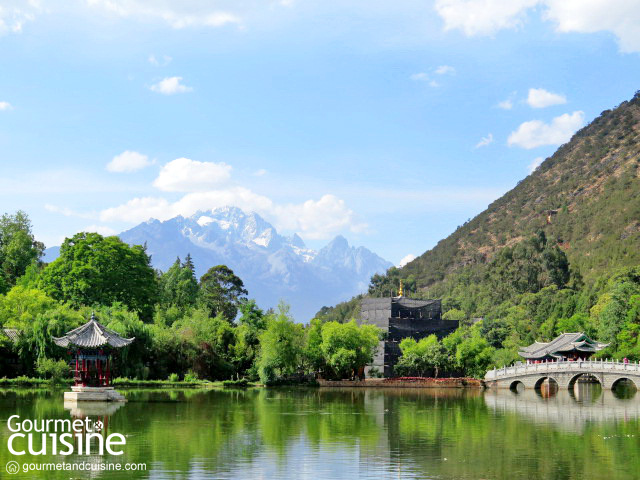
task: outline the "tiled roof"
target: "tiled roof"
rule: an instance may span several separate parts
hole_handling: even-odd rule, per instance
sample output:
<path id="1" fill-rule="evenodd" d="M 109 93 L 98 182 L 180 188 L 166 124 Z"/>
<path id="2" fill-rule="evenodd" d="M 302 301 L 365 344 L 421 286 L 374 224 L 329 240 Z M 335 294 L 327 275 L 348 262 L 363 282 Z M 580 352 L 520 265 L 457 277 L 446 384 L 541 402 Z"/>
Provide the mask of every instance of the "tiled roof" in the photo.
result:
<path id="1" fill-rule="evenodd" d="M 91 320 L 85 324 L 69 332 L 63 337 L 53 338 L 55 344 L 62 347 L 74 346 L 88 348 L 95 348 L 108 345 L 115 348 L 120 348 L 131 344 L 135 338 L 125 339 L 112 330 L 108 329 L 95 320 L 93 313 Z"/>
<path id="2" fill-rule="evenodd" d="M 15 344 L 18 340 L 20 335 L 20 331 L 16 329 L 10 328 L 5 328 L 1 330 L 3 334 L 7 337 Z"/>
<path id="3" fill-rule="evenodd" d="M 586 352 L 596 352 L 604 348 L 609 345 L 592 340 L 582 332 L 576 333 L 564 333 L 560 335 L 555 339 L 550 342 L 535 342 L 531 345 L 521 348 L 519 354 L 525 358 L 541 358 L 547 356 L 560 356 L 558 352 L 567 352 L 576 350 Z"/>

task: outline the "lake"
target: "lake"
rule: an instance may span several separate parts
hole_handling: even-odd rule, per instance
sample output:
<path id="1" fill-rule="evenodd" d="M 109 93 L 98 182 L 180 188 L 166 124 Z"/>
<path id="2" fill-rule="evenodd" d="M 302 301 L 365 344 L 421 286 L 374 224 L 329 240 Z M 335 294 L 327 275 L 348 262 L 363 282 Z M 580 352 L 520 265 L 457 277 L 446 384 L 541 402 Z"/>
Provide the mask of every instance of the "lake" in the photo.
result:
<path id="1" fill-rule="evenodd" d="M 596 384 L 579 384 L 574 392 L 561 391 L 547 399 L 534 391 L 513 392 L 448 389 L 316 389 L 310 388 L 226 390 L 122 390 L 130 401 L 124 405 L 100 404 L 65 410 L 61 391 L 18 389 L 0 391 L 1 478 L 207 479 L 368 479 L 391 478 L 428 479 L 638 479 L 640 468 L 640 394 L 604 391 Z M 47 455 L 11 456 L 7 444 L 11 433 L 7 419 L 13 415 L 32 420 L 87 418 L 103 422 L 102 436 L 118 433 L 126 438 L 122 455 L 51 455 L 49 441 Z M 146 463 L 146 471 L 59 471 L 18 473 L 12 476 L 5 473 L 5 465 L 12 460 L 20 465 L 64 462 L 92 468 L 107 468 L 109 464 Z M 13 445 L 17 451 L 28 450 L 26 438 L 18 437 Z M 33 444 L 41 447 L 40 432 Z"/>

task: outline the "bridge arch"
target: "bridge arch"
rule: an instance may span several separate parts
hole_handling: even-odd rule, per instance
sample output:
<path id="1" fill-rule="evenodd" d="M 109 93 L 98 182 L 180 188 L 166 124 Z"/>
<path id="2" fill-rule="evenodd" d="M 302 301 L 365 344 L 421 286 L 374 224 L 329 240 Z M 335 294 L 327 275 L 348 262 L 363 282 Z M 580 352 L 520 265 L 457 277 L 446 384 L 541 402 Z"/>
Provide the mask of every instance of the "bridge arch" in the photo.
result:
<path id="1" fill-rule="evenodd" d="M 634 378 L 631 376 L 621 376 L 619 377 L 614 379 L 611 383 L 611 390 L 614 390 L 615 388 L 619 382 L 624 380 L 629 381 L 638 391 L 638 378 Z"/>
<path id="2" fill-rule="evenodd" d="M 509 387 L 510 390 L 515 393 L 519 393 L 523 391 L 526 388 L 524 382 L 523 383 L 520 379 L 516 379 L 512 381 L 511 380 Z"/>
<path id="3" fill-rule="evenodd" d="M 545 380 L 549 380 L 550 384 L 552 380 L 556 385 L 557 386 L 559 386 L 559 383 L 556 378 L 555 378 L 551 376 L 541 376 L 535 383 L 535 389 L 538 390 L 540 389 L 542 385 Z"/>
<path id="4" fill-rule="evenodd" d="M 589 372 L 582 372 L 572 376 L 568 383 L 568 387 L 571 391 L 580 377 L 590 377 L 594 379 L 604 388 L 604 386 L 601 378 Z"/>

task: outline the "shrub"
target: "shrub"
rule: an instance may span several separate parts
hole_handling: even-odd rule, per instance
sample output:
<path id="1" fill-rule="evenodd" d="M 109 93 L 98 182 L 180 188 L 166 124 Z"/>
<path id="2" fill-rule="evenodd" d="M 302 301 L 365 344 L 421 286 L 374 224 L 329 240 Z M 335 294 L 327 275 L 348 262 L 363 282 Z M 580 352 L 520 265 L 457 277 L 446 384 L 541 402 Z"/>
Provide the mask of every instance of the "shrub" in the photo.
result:
<path id="1" fill-rule="evenodd" d="M 198 380 L 198 376 L 192 371 L 188 371 L 184 376 L 184 381 L 187 382 L 197 382 Z"/>
<path id="2" fill-rule="evenodd" d="M 247 379 L 243 378 L 242 379 L 234 380 L 226 380 L 222 381 L 222 385 L 225 387 L 245 387 L 249 384 L 248 383 Z"/>
<path id="3" fill-rule="evenodd" d="M 62 360 L 55 361 L 55 360 L 47 358 L 41 358 L 37 360 L 36 369 L 37 373 L 43 378 L 49 379 L 55 382 L 61 381 L 63 379 L 69 377 L 70 371 L 69 365 L 66 361 Z"/>
<path id="4" fill-rule="evenodd" d="M 173 373 L 169 375 L 168 380 L 168 381 L 173 382 L 179 382 L 179 376 L 177 373 Z"/>

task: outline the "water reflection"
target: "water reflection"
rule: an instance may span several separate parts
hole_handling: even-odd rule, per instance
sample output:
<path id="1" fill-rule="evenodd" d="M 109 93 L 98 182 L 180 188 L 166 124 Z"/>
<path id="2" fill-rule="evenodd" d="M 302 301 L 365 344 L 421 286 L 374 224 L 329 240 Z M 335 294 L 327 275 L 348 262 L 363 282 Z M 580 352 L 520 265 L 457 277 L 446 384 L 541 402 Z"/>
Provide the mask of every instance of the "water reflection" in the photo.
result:
<path id="1" fill-rule="evenodd" d="M 535 390 L 541 397 L 546 398 L 550 398 L 555 396 L 559 390 L 559 387 L 556 381 L 550 378 L 546 378 L 539 382 L 536 386 Z"/>
<path id="2" fill-rule="evenodd" d="M 531 389 L 518 393 L 502 390 L 488 390 L 484 396 L 485 403 L 492 410 L 499 413 L 515 413 L 524 418 L 537 424 L 549 424 L 566 431 L 579 433 L 584 431 L 585 427 L 591 423 L 601 423 L 619 420 L 627 421 L 640 418 L 640 401 L 634 398 L 623 398 L 609 390 L 603 390 L 598 383 L 588 383 L 576 382 L 572 389 L 567 391 L 561 389 L 552 395 L 544 396 Z"/>
<path id="3" fill-rule="evenodd" d="M 630 379 L 624 379 L 617 382 L 614 387 L 613 392 L 615 397 L 619 399 L 629 399 L 634 398 L 637 392 L 637 387 Z"/>
<path id="4" fill-rule="evenodd" d="M 307 478 L 358 479 L 402 478 L 455 480 L 460 479 L 597 479 L 620 480 L 634 477 L 640 469 L 640 437 L 640 398 L 623 399 L 592 384 L 580 384 L 571 392 L 562 389 L 548 399 L 530 389 L 521 392 L 450 389 L 288 389 L 127 391 L 128 404 L 63 406 L 62 395 L 44 391 L 0 391 L 0 423 L 15 413 L 27 418 L 107 417 L 109 431 L 126 435 L 125 453 L 121 458 L 105 457 L 90 459 L 94 462 L 144 462 L 149 466 L 147 472 L 97 473 L 103 479 L 183 479 L 198 480 L 248 478 L 301 479 Z M 69 479 L 69 474 L 56 472 L 47 476 L 23 475 L 19 478 Z M 0 467 L 10 460 L 6 449 L 0 449 Z M 0 443 L 7 444 L 8 430 L 0 427 Z M 41 458 L 30 457 L 24 461 L 52 461 L 51 457 Z M 71 462 L 81 461 L 78 456 L 64 460 Z"/>
<path id="5" fill-rule="evenodd" d="M 65 410 L 68 410 L 74 419 L 81 419 L 83 420 L 88 417 L 94 417 L 107 418 L 115 413 L 115 412 L 126 404 L 122 402 L 113 402 L 79 401 L 67 402 L 65 401 L 63 405 Z"/>

